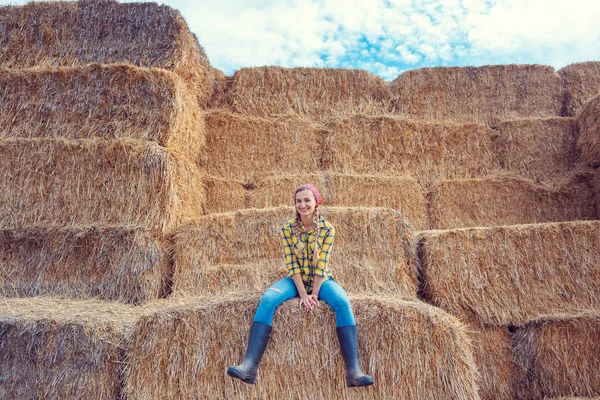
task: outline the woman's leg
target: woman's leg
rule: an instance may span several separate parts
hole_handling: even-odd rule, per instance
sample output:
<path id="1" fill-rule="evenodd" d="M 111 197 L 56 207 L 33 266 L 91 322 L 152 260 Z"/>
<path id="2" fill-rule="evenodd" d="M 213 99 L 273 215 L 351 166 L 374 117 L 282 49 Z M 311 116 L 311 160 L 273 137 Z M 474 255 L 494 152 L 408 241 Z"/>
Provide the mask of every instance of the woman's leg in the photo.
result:
<path id="1" fill-rule="evenodd" d="M 334 310 L 336 318 L 336 330 L 340 347 L 346 368 L 346 376 L 347 386 L 351 387 L 372 385 L 374 382 L 371 376 L 364 374 L 361 370 L 358 363 L 358 349 L 357 330 L 354 317 L 350 303 L 346 293 L 342 287 L 334 281 L 330 279 L 322 283 L 321 289 L 318 296 L 322 299 Z"/>
<path id="2" fill-rule="evenodd" d="M 328 279 L 322 283 L 318 298 L 326 302 L 335 312 L 336 322 L 336 327 L 353 326 L 355 325 L 355 318 L 347 295 L 345 291 L 338 283 L 331 279 Z"/>
<path id="3" fill-rule="evenodd" d="M 263 295 L 254 317 L 254 322 L 259 322 L 271 326 L 275 311 L 279 305 L 286 301 L 298 296 L 298 292 L 292 279 L 287 277 L 280 280 L 267 289 Z"/>
<path id="4" fill-rule="evenodd" d="M 291 278 L 284 278 L 273 285 L 263 294 L 261 301 L 255 315 L 251 330 L 245 357 L 242 363 L 237 366 L 230 366 L 227 370 L 227 374 L 232 377 L 239 379 L 246 383 L 253 384 L 256 379 L 259 364 L 263 355 L 270 336 L 272 319 L 276 308 L 285 301 L 297 296 L 297 291 Z"/>

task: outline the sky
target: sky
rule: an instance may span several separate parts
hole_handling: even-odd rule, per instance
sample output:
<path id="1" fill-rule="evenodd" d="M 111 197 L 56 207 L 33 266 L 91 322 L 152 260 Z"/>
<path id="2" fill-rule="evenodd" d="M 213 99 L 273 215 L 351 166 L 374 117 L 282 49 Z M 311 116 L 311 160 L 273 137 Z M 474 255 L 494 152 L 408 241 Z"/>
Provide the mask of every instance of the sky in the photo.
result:
<path id="1" fill-rule="evenodd" d="M 390 82 L 405 70 L 442 66 L 475 66 L 499 64 L 546 64 L 558 69 L 573 63 L 585 61 L 600 61 L 600 0 L 320 0 L 168 0 L 160 3 L 179 10 L 205 50 L 212 65 L 230 75 L 242 67 L 271 66 L 364 69 Z M 0 0 L 0 4 L 23 4 L 27 2 Z"/>

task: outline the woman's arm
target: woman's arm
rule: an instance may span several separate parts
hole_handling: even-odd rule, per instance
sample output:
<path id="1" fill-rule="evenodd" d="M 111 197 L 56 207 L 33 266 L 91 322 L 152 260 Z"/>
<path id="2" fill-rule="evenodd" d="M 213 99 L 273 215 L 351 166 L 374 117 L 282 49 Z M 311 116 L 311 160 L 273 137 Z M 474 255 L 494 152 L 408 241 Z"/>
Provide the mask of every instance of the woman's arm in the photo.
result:
<path id="1" fill-rule="evenodd" d="M 316 301 L 312 297 L 307 294 L 302 278 L 300 274 L 293 274 L 292 277 L 300 298 L 300 306 L 304 308 L 305 310 L 310 311 L 316 306 Z"/>
<path id="2" fill-rule="evenodd" d="M 316 306 L 318 306 L 318 297 L 321 285 L 324 279 L 324 277 L 316 275 L 314 277 L 313 288 L 311 296 L 316 302 Z"/>

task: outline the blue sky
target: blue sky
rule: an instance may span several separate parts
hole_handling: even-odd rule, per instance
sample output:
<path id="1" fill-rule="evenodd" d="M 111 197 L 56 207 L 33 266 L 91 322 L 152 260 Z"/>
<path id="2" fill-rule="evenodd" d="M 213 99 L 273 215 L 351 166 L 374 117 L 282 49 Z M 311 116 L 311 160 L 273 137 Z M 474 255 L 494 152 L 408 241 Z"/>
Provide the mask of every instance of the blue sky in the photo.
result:
<path id="1" fill-rule="evenodd" d="M 231 75 L 239 68 L 268 65 L 291 67 L 320 67 L 364 69 L 387 80 L 392 80 L 405 70 L 439 66 L 473 66 L 510 63 L 551 65 L 557 69 L 572 63 L 584 61 L 600 61 L 600 4 L 598 0 L 344 0 L 169 0 L 158 3 L 168 5 L 180 11 L 206 51 L 212 65 Z M 22 4 L 26 2 L 0 0 L 4 4 Z"/>

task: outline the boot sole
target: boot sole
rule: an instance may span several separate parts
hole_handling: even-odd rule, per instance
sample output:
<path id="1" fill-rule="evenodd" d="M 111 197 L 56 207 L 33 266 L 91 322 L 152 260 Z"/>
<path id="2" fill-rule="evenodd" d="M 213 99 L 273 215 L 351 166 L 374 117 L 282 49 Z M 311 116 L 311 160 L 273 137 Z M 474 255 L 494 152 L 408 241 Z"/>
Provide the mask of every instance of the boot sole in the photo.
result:
<path id="1" fill-rule="evenodd" d="M 227 374 L 231 377 L 238 379 L 247 384 L 253 384 L 255 383 L 256 377 L 245 375 L 237 370 L 237 369 L 230 367 L 227 370 Z"/>
<path id="2" fill-rule="evenodd" d="M 363 379 L 356 381 L 347 382 L 347 387 L 360 387 L 369 386 L 374 384 L 374 380 L 371 378 L 363 378 Z"/>

